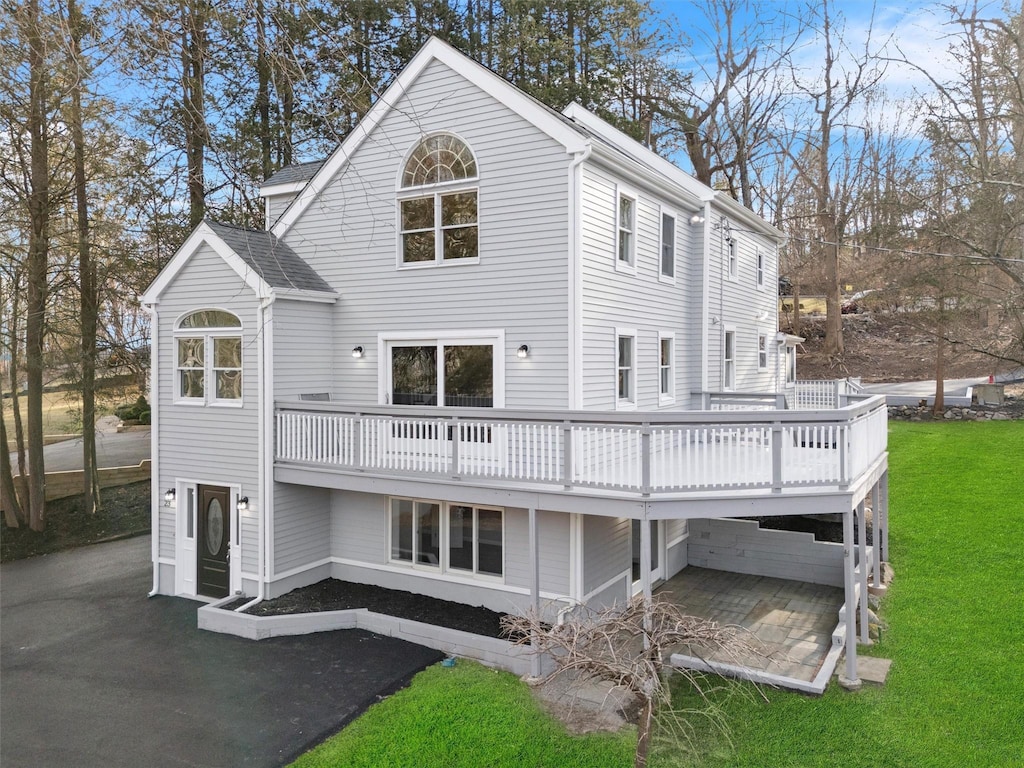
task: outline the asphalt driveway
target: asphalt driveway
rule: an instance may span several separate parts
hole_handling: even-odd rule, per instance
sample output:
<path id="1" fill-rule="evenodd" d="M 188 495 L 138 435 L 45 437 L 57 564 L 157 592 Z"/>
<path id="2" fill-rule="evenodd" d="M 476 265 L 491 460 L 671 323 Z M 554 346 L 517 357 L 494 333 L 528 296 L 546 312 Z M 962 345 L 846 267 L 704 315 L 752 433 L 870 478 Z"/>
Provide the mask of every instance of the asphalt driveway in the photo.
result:
<path id="1" fill-rule="evenodd" d="M 413 674 L 442 657 L 437 651 L 356 630 L 256 641 L 199 631 L 196 626 L 197 603 L 177 598 L 145 597 L 151 586 L 149 536 L 5 564 L 0 569 L 0 764 L 7 768 L 146 766 L 282 766 L 386 695 L 405 684 Z"/>

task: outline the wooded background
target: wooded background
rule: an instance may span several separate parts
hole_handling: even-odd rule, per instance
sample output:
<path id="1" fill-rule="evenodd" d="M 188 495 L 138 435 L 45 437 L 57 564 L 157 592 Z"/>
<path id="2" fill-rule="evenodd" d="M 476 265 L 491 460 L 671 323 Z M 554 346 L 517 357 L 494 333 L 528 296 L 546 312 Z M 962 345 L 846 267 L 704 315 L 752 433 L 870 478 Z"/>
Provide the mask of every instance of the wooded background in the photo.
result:
<path id="1" fill-rule="evenodd" d="M 161 1 L 0 0 L 0 391 L 0 413 L 13 408 L 14 436 L 0 423 L 0 489 L 7 526 L 45 527 L 41 404 L 44 385 L 59 381 L 81 390 L 87 505 L 98 506 L 94 438 L 96 383 L 113 367 L 132 367 L 142 379 L 148 360 L 148 322 L 135 299 L 203 217 L 257 228 L 264 226 L 258 184 L 289 163 L 323 158 L 341 141 L 428 37 L 436 34 L 555 110 L 576 101 L 776 224 L 789 238 L 780 255 L 798 307 L 800 291 L 826 295 L 826 347 L 838 360 L 842 357 L 841 288 L 872 289 L 878 306 L 901 311 L 935 338 L 937 377 L 947 345 L 963 344 L 1019 366 L 1024 360 L 1024 6 L 973 1 L 934 9 L 935 46 L 953 66 L 937 68 L 904 55 L 898 35 L 874 33 L 872 25 L 851 30 L 836 0 L 783 3 L 713 0 L 671 5 L 678 18 L 644 0 L 198 0 Z M 26 495 L 15 494 L 12 474 L 29 475 Z M 917 74 L 914 91 L 900 85 L 909 71 Z"/>

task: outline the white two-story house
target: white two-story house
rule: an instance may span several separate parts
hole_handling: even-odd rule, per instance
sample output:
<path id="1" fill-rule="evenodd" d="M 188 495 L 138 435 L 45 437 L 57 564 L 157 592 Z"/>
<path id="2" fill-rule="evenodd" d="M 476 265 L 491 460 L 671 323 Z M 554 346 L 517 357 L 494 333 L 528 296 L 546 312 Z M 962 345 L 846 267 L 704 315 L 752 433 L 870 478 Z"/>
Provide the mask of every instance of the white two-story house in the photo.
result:
<path id="1" fill-rule="evenodd" d="M 554 615 L 580 604 L 605 605 L 645 591 L 691 564 L 714 568 L 784 568 L 789 577 L 858 588 L 854 558 L 831 569 L 818 563 L 722 560 L 707 546 L 717 521 L 734 517 L 835 513 L 853 524 L 873 494 L 875 510 L 885 505 L 885 411 L 880 399 L 796 387 L 793 341 L 776 330 L 777 230 L 724 194 L 713 191 L 576 104 L 556 113 L 438 40 L 429 41 L 331 157 L 280 171 L 264 185 L 268 230 L 252 232 L 207 221 L 197 228 L 142 298 L 152 315 L 153 489 L 153 592 L 210 601 L 236 594 L 262 600 L 332 576 L 513 612 L 540 605 Z"/>

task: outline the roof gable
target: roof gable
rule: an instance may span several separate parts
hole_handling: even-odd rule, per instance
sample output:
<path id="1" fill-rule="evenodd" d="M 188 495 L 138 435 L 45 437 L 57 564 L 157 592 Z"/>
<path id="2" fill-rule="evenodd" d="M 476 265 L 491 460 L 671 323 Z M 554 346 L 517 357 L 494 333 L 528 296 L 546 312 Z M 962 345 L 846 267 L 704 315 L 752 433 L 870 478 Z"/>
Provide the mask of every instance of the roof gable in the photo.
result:
<path id="1" fill-rule="evenodd" d="M 246 229 L 204 220 L 177 251 L 175 255 L 140 298 L 143 303 L 154 304 L 203 244 L 209 245 L 260 299 L 276 295 L 317 296 L 332 301 L 336 294 L 330 286 L 288 246 L 280 241 L 270 232 Z"/>
<path id="2" fill-rule="evenodd" d="M 565 147 L 567 152 L 582 152 L 586 147 L 587 137 L 563 117 L 526 94 L 510 83 L 441 40 L 432 37 L 424 45 L 340 145 L 326 160 L 285 212 L 273 226 L 271 231 L 278 237 L 283 237 L 320 193 L 412 86 L 431 63 L 437 61 L 481 89 Z"/>

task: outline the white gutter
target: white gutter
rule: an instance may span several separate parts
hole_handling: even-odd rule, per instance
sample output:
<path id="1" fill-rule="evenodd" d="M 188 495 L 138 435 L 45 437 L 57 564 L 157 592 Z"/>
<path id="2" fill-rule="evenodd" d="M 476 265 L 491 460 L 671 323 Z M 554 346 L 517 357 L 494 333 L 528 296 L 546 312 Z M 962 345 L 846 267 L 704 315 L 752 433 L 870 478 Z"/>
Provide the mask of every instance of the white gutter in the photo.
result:
<path id="1" fill-rule="evenodd" d="M 593 150 L 592 144 L 588 142 L 583 150 L 574 153 L 574 158 L 569 167 L 569 196 L 570 200 L 569 221 L 569 307 L 569 342 L 571 346 L 571 353 L 569 359 L 569 382 L 570 390 L 567 394 L 567 403 L 570 409 L 577 409 L 581 407 L 582 399 L 582 219 L 581 211 L 582 201 L 582 164 L 590 158 Z"/>
<path id="2" fill-rule="evenodd" d="M 155 301 L 150 304 L 142 304 L 143 309 L 150 315 L 151 341 L 150 348 L 150 389 L 149 393 L 151 408 L 151 557 L 153 568 L 152 590 L 146 595 L 151 598 L 158 594 L 160 585 L 159 572 L 160 568 L 159 555 L 159 523 L 161 494 L 160 489 L 159 458 L 159 426 L 158 347 L 159 338 L 158 315 Z"/>
<path id="3" fill-rule="evenodd" d="M 259 565 L 257 597 L 236 608 L 235 612 L 243 612 L 251 606 L 260 603 L 264 598 L 271 572 L 270 557 L 270 533 L 273 528 L 270 520 L 273 508 L 273 458 L 274 410 L 272 360 L 273 325 L 272 308 L 276 296 L 272 295 L 260 299 L 260 343 L 258 347 L 259 368 L 261 373 L 259 392 L 259 406 L 258 453 L 260 465 L 259 535 L 258 561 Z"/>

